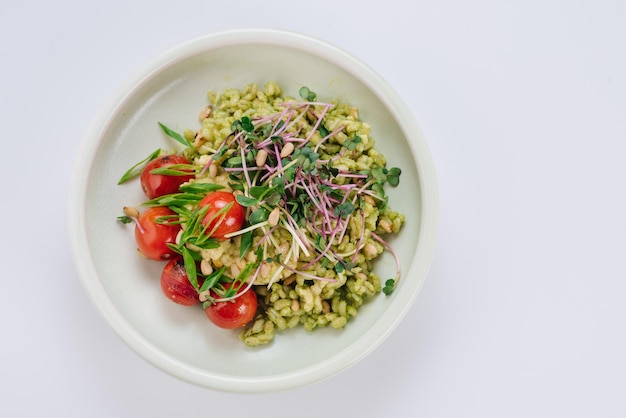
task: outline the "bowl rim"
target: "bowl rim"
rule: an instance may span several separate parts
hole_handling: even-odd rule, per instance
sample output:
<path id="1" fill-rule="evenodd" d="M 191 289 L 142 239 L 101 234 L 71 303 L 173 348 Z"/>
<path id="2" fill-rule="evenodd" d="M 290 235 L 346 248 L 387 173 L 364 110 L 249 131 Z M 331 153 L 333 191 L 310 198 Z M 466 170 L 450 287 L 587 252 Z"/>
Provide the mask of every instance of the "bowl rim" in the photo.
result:
<path id="1" fill-rule="evenodd" d="M 179 44 L 163 52 L 145 64 L 123 82 L 100 108 L 89 126 L 77 153 L 69 190 L 68 223 L 71 252 L 80 281 L 92 304 L 107 323 L 125 343 L 148 362 L 174 377 L 205 388 L 229 392 L 270 392 L 291 389 L 325 380 L 351 367 L 379 346 L 397 327 L 413 304 L 425 281 L 435 251 L 439 218 L 439 199 L 435 168 L 427 143 L 411 111 L 388 83 L 366 64 L 348 52 L 320 39 L 297 32 L 273 29 L 255 28 L 222 31 L 202 35 Z M 85 213 L 88 172 L 107 126 L 118 110 L 140 85 L 166 67 L 191 57 L 197 53 L 227 46 L 243 44 L 268 44 L 293 48 L 307 52 L 341 67 L 365 84 L 390 111 L 406 136 L 416 162 L 422 205 L 417 251 L 410 270 L 421 278 L 411 292 L 400 293 L 394 319 L 376 332 L 369 332 L 341 352 L 321 363 L 293 372 L 261 377 L 234 377 L 212 373 L 192 367 L 159 350 L 135 330 L 122 316 L 113 304 L 100 280 L 91 255 L 87 250 L 87 225 Z"/>

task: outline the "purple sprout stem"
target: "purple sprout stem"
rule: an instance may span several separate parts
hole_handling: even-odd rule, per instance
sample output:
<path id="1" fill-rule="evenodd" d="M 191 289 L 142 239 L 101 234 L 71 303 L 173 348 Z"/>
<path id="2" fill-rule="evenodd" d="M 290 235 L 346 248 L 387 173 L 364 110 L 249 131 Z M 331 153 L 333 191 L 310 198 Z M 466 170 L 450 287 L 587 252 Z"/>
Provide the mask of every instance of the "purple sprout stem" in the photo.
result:
<path id="1" fill-rule="evenodd" d="M 377 241 L 383 245 L 386 249 L 390 251 L 395 260 L 397 272 L 396 273 L 395 279 L 397 280 L 400 278 L 401 274 L 401 268 L 399 258 L 397 254 L 390 244 L 388 243 L 379 236 L 373 232 L 371 232 L 371 236 Z"/>

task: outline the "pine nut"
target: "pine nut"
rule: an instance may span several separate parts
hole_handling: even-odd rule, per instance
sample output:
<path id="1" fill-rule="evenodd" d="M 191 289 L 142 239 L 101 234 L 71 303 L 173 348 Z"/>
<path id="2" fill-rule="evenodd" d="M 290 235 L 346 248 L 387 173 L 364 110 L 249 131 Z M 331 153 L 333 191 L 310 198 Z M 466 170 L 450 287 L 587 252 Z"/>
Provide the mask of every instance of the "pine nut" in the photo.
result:
<path id="1" fill-rule="evenodd" d="M 206 290 L 198 294 L 200 302 L 204 302 L 207 301 L 210 294 L 210 291 L 208 290 Z"/>
<path id="2" fill-rule="evenodd" d="M 379 226 L 384 229 L 387 233 L 391 233 L 392 231 L 391 224 L 386 220 L 384 219 L 379 222 Z"/>
<path id="3" fill-rule="evenodd" d="M 287 142 L 284 146 L 280 153 L 281 158 L 284 158 L 290 155 L 294 150 L 294 144 L 291 142 Z"/>
<path id="4" fill-rule="evenodd" d="M 262 278 L 267 278 L 270 272 L 271 268 L 270 264 L 266 262 L 263 262 L 261 266 L 260 274 Z"/>
<path id="5" fill-rule="evenodd" d="M 233 278 L 235 278 L 239 275 L 241 271 L 237 265 L 236 264 L 232 264 L 231 267 L 231 274 Z"/>
<path id="6" fill-rule="evenodd" d="M 377 255 L 378 253 L 378 251 L 375 245 L 371 243 L 367 243 L 363 249 L 365 255 L 368 256 L 372 257 Z"/>
<path id="7" fill-rule="evenodd" d="M 300 306 L 299 301 L 297 299 L 293 299 L 291 303 L 291 308 L 292 312 L 297 312 L 299 310 Z"/>
<path id="8" fill-rule="evenodd" d="M 212 109 L 212 108 L 210 105 L 205 107 L 199 112 L 199 120 L 202 121 L 203 121 L 209 117 L 211 113 Z"/>
<path id="9" fill-rule="evenodd" d="M 137 218 L 140 216 L 139 212 L 136 208 L 132 207 L 126 207 L 126 205 L 123 209 L 124 214 L 129 217 Z"/>
<path id="10" fill-rule="evenodd" d="M 330 307 L 329 303 L 325 300 L 323 300 L 322 303 L 322 313 L 326 314 L 330 312 Z"/>
<path id="11" fill-rule="evenodd" d="M 268 155 L 267 153 L 268 152 L 263 149 L 259 150 L 256 156 L 256 163 L 257 167 L 262 167 L 264 166 Z"/>
<path id="12" fill-rule="evenodd" d="M 200 147 L 205 141 L 205 139 L 202 135 L 200 130 L 199 129 L 196 133 L 195 138 L 193 145 L 196 148 Z"/>
<path id="13" fill-rule="evenodd" d="M 200 265 L 202 274 L 209 276 L 213 271 L 213 268 L 211 264 L 208 260 L 204 259 L 203 258 Z"/>
<path id="14" fill-rule="evenodd" d="M 210 165 L 208 170 L 209 174 L 210 177 L 215 178 L 217 175 L 217 166 L 213 161 Z"/>
<path id="15" fill-rule="evenodd" d="M 270 213 L 268 217 L 268 221 L 271 226 L 276 226 L 278 223 L 280 216 L 280 211 L 279 207 L 275 207 Z"/>

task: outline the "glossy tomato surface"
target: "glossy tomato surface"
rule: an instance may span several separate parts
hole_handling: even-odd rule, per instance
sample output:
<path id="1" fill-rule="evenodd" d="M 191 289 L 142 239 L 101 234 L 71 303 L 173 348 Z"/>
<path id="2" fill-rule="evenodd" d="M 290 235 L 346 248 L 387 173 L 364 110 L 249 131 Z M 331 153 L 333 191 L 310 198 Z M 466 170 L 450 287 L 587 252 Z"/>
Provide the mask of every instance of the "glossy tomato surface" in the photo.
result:
<path id="1" fill-rule="evenodd" d="M 236 201 L 235 197 L 232 193 L 224 191 L 216 191 L 210 193 L 201 200 L 199 204 L 201 208 L 209 205 L 208 211 L 202 223 L 205 226 L 209 225 L 207 231 L 212 232 L 211 236 L 221 240 L 228 234 L 240 230 L 244 222 L 245 214 L 244 208 Z M 233 205 L 224 213 L 220 213 L 220 211 L 229 204 Z"/>
<path id="2" fill-rule="evenodd" d="M 160 282 L 163 293 L 171 300 L 179 304 L 187 306 L 192 306 L 199 303 L 199 297 L 197 291 L 189 281 L 182 258 L 177 258 L 168 262 L 163 269 Z"/>
<path id="3" fill-rule="evenodd" d="M 154 159 L 147 164 L 142 171 L 141 176 L 141 185 L 142 189 L 148 198 L 151 199 L 162 196 L 167 194 L 176 193 L 182 184 L 194 178 L 194 174 L 184 175 L 164 175 L 151 173 L 152 169 L 163 168 L 178 164 L 190 164 L 189 160 L 182 156 L 173 154 L 161 156 Z"/>
<path id="4" fill-rule="evenodd" d="M 145 211 L 139 216 L 138 221 L 139 225 L 135 225 L 135 237 L 138 249 L 144 256 L 151 259 L 163 261 L 171 259 L 178 254 L 170 249 L 166 243 L 175 243 L 177 235 L 181 228 L 179 224 L 171 224 L 172 220 L 159 219 L 172 216 L 177 217 L 176 213 L 166 207 L 151 207 Z M 162 220 L 166 223 L 160 223 Z"/>
<path id="5" fill-rule="evenodd" d="M 242 295 L 231 301 L 218 302 L 212 304 L 205 309 L 206 315 L 213 323 L 219 327 L 227 329 L 235 329 L 244 327 L 247 324 L 255 317 L 258 304 L 257 296 L 253 289 L 250 289 Z M 214 292 L 210 292 L 214 298 L 219 298 Z"/>

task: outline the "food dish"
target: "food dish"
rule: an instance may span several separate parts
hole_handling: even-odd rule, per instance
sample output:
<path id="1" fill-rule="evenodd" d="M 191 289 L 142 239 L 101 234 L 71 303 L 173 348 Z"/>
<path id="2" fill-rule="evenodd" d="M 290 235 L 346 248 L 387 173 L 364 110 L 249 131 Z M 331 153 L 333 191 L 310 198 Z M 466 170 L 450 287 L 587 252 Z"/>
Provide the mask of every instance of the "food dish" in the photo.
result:
<path id="1" fill-rule="evenodd" d="M 142 203 L 142 210 L 127 205 L 119 221 L 133 224 L 140 254 L 161 263 L 166 261 L 160 283 L 165 295 L 174 302 L 187 306 L 201 305 L 210 320 L 218 326 L 229 329 L 241 329 L 240 338 L 249 347 L 270 344 L 277 331 L 303 326 L 308 332 L 323 327 L 344 328 L 358 313 L 361 306 L 380 293 L 391 295 L 402 275 L 398 267 L 394 276 L 382 278 L 372 269 L 380 255 L 387 251 L 395 258 L 395 251 L 385 238 L 398 234 L 406 217 L 393 210 L 385 188 L 398 187 L 402 169 L 388 166 L 384 156 L 376 146 L 370 125 L 359 116 L 358 108 L 335 100 L 322 101 L 306 86 L 299 88 L 299 97 L 287 94 L 278 83 L 271 81 L 262 86 L 250 82 L 241 89 L 232 87 L 220 92 L 209 92 L 210 102 L 199 111 L 199 125 L 180 134 L 159 122 L 164 134 L 183 147 L 180 151 L 157 150 L 125 172 L 118 185 L 137 179 L 147 200 Z"/>
<path id="2" fill-rule="evenodd" d="M 385 339 L 407 312 L 425 280 L 435 244 L 437 225 L 437 189 L 433 165 L 424 139 L 412 115 L 394 92 L 370 69 L 348 54 L 330 45 L 298 34 L 269 30 L 246 30 L 214 34 L 190 41 L 165 53 L 147 65 L 119 93 L 96 120 L 77 161 L 70 199 L 72 249 L 84 287 L 96 307 L 122 339 L 150 363 L 179 378 L 212 389 L 241 392 L 261 392 L 287 389 L 315 382 L 338 373 L 361 359 Z M 322 329 L 311 333 L 294 330 L 267 349 L 249 349 L 241 344 L 236 334 L 213 328 L 201 311 L 185 309 L 165 300 L 157 283 L 162 266 L 139 259 L 127 229 L 112 222 L 124 206 L 139 199 L 137 187 L 116 188 L 119 174 L 146 155 L 147 149 L 172 147 L 155 122 L 160 121 L 178 130 L 197 125 L 197 111 L 206 101 L 206 92 L 253 82 L 261 84 L 275 79 L 287 90 L 296 91 L 303 85 L 311 87 L 319 96 L 343 99 L 358 107 L 364 120 L 369 122 L 378 147 L 392 164 L 402 168 L 402 180 L 398 188 L 389 190 L 390 200 L 398 202 L 394 209 L 406 215 L 405 233 L 394 239 L 404 274 L 395 292 L 387 298 L 377 298 L 363 307 L 356 320 L 343 330 Z M 390 255 L 385 255 L 374 268 L 382 276 L 393 276 L 396 264 Z"/>

